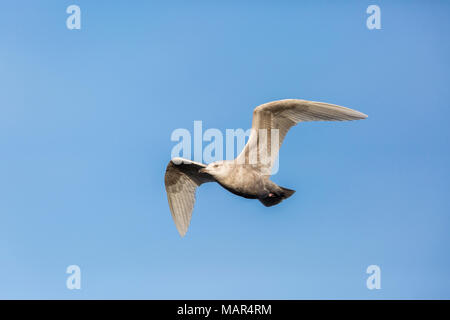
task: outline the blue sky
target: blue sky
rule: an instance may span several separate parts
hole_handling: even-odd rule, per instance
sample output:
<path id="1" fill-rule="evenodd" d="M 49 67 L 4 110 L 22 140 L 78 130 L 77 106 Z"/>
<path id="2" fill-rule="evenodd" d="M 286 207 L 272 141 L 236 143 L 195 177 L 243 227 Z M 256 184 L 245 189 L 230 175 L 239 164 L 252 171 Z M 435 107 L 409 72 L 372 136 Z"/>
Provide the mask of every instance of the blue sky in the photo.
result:
<path id="1" fill-rule="evenodd" d="M 19 1 L 1 3 L 0 21 L 0 298 L 80 299 L 109 298 L 142 299 L 347 299 L 450 298 L 450 284 L 449 109 L 450 45 L 448 41 L 450 4 L 445 1 L 189 1 L 157 1 Z M 347 123 L 305 123 L 290 131 L 281 150 L 279 173 L 272 179 L 279 184 L 297 191 L 293 197 L 270 209 L 257 202 L 236 197 L 215 184 L 204 184 L 198 191 L 192 222 L 186 238 L 179 237 L 170 215 L 163 183 L 164 171 L 174 144 L 169 138 L 175 128 L 193 129 L 193 120 L 202 120 L 204 129 L 249 128 L 254 106 L 286 97 L 329 102 L 353 108 L 370 115 L 367 120 Z M 66 289 L 66 267 L 73 264 L 81 266 L 82 290 Z M 380 5 L 382 30 L 366 29 L 366 8 L 371 4 Z M 74 3 L 81 7 L 82 30 L 66 29 L 67 7 Z M 366 268 L 373 263 L 381 267 L 381 290 L 366 289 Z"/>

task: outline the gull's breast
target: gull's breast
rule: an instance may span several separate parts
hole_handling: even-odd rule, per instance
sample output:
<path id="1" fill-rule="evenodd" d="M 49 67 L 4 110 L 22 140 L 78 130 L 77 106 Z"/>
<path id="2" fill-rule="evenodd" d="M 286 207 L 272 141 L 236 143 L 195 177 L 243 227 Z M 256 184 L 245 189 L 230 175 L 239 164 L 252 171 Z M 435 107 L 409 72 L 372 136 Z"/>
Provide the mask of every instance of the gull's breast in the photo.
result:
<path id="1" fill-rule="evenodd" d="M 264 182 L 262 177 L 257 171 L 252 168 L 248 166 L 242 165 L 236 165 L 230 172 L 227 176 L 222 179 L 218 179 L 218 183 L 223 187 L 229 191 L 239 196 L 247 198 L 255 199 L 264 192 Z"/>

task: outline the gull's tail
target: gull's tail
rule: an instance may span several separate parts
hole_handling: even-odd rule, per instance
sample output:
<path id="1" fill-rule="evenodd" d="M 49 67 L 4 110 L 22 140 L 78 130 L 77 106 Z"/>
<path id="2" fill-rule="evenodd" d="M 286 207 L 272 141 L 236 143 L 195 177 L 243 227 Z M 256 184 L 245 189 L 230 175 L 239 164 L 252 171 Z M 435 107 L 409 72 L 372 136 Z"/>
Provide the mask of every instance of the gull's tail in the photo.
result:
<path id="1" fill-rule="evenodd" d="M 277 204 L 278 204 L 285 199 L 289 198 L 291 196 L 295 193 L 295 190 L 287 189 L 289 188 L 279 187 L 280 188 L 282 192 L 269 197 L 259 198 L 260 201 L 264 206 L 269 207 L 273 206 Z"/>
<path id="2" fill-rule="evenodd" d="M 293 195 L 295 192 L 295 190 L 290 189 L 282 187 L 280 187 L 283 191 L 283 199 L 286 199 Z"/>

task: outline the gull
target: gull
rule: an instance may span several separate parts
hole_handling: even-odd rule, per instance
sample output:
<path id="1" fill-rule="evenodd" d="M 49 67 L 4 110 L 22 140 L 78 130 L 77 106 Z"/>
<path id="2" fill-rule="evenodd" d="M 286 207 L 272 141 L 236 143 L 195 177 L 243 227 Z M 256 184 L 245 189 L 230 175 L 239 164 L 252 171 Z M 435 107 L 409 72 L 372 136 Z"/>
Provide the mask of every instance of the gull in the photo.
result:
<path id="1" fill-rule="evenodd" d="M 289 129 L 300 122 L 313 121 L 341 121 L 365 119 L 367 115 L 352 109 L 326 103 L 295 99 L 285 99 L 262 104 L 254 109 L 251 132 L 247 143 L 241 153 L 233 160 L 216 161 L 207 165 L 178 157 L 174 158 L 168 163 L 165 174 L 165 187 L 171 214 L 179 234 L 183 237 L 186 233 L 190 224 L 195 201 L 196 188 L 206 182 L 216 182 L 224 188 L 234 194 L 249 199 L 258 199 L 265 207 L 271 207 L 290 197 L 296 191 L 279 186 L 270 180 L 271 171 L 278 155 L 279 149 Z"/>

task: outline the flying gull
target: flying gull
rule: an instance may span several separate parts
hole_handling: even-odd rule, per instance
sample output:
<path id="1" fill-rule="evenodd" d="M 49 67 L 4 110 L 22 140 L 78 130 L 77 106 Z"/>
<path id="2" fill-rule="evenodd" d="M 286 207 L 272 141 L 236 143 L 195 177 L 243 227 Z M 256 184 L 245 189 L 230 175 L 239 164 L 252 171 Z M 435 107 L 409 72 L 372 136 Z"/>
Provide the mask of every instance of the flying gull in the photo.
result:
<path id="1" fill-rule="evenodd" d="M 189 226 L 195 201 L 196 190 L 201 184 L 209 182 L 217 182 L 225 189 L 239 196 L 250 199 L 257 199 L 266 207 L 273 206 L 290 197 L 296 191 L 279 186 L 269 179 L 280 148 L 286 134 L 290 128 L 300 122 L 309 121 L 340 121 L 366 119 L 367 115 L 351 109 L 327 103 L 293 99 L 285 99 L 260 105 L 254 109 L 250 136 L 246 145 L 236 159 L 213 162 L 207 165 L 182 158 L 174 158 L 168 163 L 165 174 L 165 186 L 171 213 L 178 231 L 182 237 L 186 234 Z"/>

